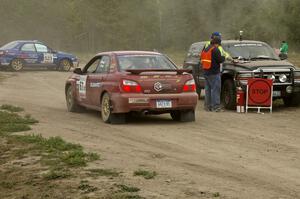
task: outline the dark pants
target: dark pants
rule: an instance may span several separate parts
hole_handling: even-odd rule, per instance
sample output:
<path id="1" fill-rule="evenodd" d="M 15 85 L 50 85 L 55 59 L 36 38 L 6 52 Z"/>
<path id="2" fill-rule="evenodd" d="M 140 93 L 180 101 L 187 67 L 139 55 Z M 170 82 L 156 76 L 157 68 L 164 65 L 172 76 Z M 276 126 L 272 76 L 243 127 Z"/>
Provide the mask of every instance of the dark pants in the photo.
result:
<path id="1" fill-rule="evenodd" d="M 221 77 L 220 72 L 219 74 L 213 75 L 204 75 L 205 81 L 205 108 L 208 110 L 214 110 L 220 108 L 220 104 L 221 86 Z"/>

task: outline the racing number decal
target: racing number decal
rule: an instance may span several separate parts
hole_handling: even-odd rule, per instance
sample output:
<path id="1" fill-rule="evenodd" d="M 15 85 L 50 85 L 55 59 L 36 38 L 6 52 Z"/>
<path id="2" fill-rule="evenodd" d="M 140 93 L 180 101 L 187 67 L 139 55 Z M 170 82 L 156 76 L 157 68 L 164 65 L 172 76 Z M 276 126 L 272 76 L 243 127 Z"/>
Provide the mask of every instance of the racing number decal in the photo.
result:
<path id="1" fill-rule="evenodd" d="M 53 63 L 53 54 L 51 53 L 44 53 L 44 56 L 43 63 Z"/>
<path id="2" fill-rule="evenodd" d="M 80 76 L 78 90 L 79 88 L 79 97 L 82 98 L 86 98 L 86 82 L 87 76 L 83 75 L 84 76 Z"/>

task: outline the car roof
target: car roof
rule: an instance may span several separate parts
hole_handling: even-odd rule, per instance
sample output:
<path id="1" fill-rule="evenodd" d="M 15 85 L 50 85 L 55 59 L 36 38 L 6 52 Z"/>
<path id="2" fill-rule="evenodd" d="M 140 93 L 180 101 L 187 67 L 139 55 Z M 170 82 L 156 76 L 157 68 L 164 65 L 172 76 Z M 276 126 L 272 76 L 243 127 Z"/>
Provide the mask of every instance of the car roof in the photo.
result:
<path id="1" fill-rule="evenodd" d="M 122 55 L 136 55 L 138 54 L 143 55 L 147 54 L 148 55 L 161 55 L 161 53 L 153 51 L 109 51 L 105 52 L 101 52 L 95 55 L 97 56 L 105 54 L 109 54 Z"/>
<path id="2" fill-rule="evenodd" d="M 43 43 L 43 42 L 36 40 L 16 40 L 11 42 L 25 43 L 30 43 L 28 42 L 37 43 Z"/>
<path id="3" fill-rule="evenodd" d="M 249 43 L 247 44 L 251 43 L 255 44 L 257 43 L 266 44 L 265 42 L 252 40 L 222 40 L 222 44 L 234 44 L 245 43 Z M 200 45 L 205 43 L 209 41 L 202 41 L 200 42 L 196 42 L 192 44 L 192 46 L 196 45 Z"/>

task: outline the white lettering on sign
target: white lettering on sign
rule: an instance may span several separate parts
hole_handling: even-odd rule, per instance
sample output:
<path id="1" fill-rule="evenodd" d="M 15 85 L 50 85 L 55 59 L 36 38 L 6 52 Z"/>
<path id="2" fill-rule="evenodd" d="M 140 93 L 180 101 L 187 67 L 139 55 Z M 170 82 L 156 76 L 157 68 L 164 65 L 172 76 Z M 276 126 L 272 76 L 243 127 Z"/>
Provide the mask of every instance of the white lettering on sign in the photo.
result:
<path id="1" fill-rule="evenodd" d="M 79 97 L 82 98 L 86 98 L 86 82 L 87 76 L 85 75 L 81 75 L 78 83 L 80 85 L 78 86 L 79 92 Z"/>

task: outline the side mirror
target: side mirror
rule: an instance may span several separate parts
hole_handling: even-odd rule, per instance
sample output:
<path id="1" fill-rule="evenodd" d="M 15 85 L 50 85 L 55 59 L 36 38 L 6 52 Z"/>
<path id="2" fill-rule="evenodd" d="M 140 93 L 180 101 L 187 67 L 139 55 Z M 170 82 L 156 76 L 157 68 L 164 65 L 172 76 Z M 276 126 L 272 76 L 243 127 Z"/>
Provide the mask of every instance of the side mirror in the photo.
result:
<path id="1" fill-rule="evenodd" d="M 84 73 L 82 72 L 81 68 L 77 67 L 79 68 L 75 68 L 73 72 L 73 73 L 81 75 L 82 74 Z"/>

